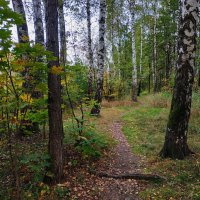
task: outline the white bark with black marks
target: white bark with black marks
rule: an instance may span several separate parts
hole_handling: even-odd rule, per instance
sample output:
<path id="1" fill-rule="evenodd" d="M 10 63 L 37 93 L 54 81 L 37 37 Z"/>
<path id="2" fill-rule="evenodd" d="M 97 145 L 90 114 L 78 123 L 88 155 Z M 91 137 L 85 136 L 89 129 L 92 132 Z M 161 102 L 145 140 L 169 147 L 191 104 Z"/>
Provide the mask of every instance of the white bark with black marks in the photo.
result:
<path id="1" fill-rule="evenodd" d="M 196 46 L 197 24 L 199 18 L 198 14 L 199 10 L 199 0 L 181 0 L 181 12 L 179 32 L 178 39 L 178 58 L 176 70 L 175 83 L 172 102 L 171 109 L 167 126 L 165 141 L 164 146 L 160 154 L 163 157 L 170 157 L 176 159 L 183 159 L 192 153 L 189 149 L 187 142 L 188 129 L 188 125 L 190 116 L 191 108 L 192 92 L 192 88 L 194 80 L 195 58 Z"/>
<path id="2" fill-rule="evenodd" d="M 99 41 L 98 58 L 98 62 L 97 81 L 97 86 L 95 95 L 95 99 L 98 104 L 99 104 L 102 102 L 103 94 L 103 88 L 104 70 L 105 53 L 105 41 L 106 23 L 106 0 L 100 0 L 100 6 L 99 25 Z M 96 115 L 100 113 L 100 105 L 97 105 L 92 109 L 91 114 L 96 114 Z"/>
<path id="3" fill-rule="evenodd" d="M 33 9 L 34 13 L 33 17 L 35 30 L 35 43 L 37 43 L 43 45 L 44 45 L 44 28 L 43 24 L 42 15 L 41 0 L 35 0 L 31 1 L 33 2 Z"/>
<path id="4" fill-rule="evenodd" d="M 93 56 L 92 45 L 91 28 L 91 4 L 90 0 L 87 0 L 86 4 L 87 18 L 87 22 L 88 38 L 88 54 L 89 64 L 88 81 L 88 97 L 91 99 L 92 98 L 93 90 L 94 72 L 94 65 Z"/>
<path id="5" fill-rule="evenodd" d="M 18 40 L 21 44 L 22 43 L 29 41 L 28 27 L 27 25 L 25 12 L 22 0 L 12 0 L 13 7 L 15 12 L 21 15 L 24 21 L 23 24 L 19 25 L 17 25 L 17 28 Z"/>
<path id="6" fill-rule="evenodd" d="M 129 3 L 130 10 L 131 16 L 131 27 L 132 49 L 132 99 L 133 101 L 137 101 L 137 74 L 136 57 L 136 53 L 135 36 L 135 0 L 130 0 Z"/>

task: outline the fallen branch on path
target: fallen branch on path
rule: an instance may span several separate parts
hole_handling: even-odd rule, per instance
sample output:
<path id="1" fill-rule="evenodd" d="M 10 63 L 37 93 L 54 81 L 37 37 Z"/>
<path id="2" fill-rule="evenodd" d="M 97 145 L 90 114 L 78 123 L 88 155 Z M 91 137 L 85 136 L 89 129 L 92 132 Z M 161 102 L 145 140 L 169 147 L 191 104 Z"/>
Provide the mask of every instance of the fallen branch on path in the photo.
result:
<path id="1" fill-rule="evenodd" d="M 120 174 L 116 175 L 104 173 L 98 173 L 97 175 L 100 177 L 108 178 L 119 179 L 131 179 L 142 180 L 157 181 L 162 181 L 166 180 L 165 178 L 157 175 L 149 174 L 140 174 L 136 173 L 132 174 Z"/>

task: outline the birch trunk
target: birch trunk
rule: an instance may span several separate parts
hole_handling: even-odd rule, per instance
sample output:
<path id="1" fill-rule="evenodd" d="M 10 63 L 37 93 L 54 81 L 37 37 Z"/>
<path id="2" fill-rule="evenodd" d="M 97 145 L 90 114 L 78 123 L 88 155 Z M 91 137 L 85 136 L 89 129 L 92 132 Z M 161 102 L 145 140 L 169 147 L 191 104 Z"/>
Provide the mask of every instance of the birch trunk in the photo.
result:
<path id="1" fill-rule="evenodd" d="M 138 96 L 140 96 L 142 84 L 142 66 L 143 52 L 143 24 L 141 24 L 140 29 L 140 60 L 139 75 L 139 79 L 138 92 Z"/>
<path id="2" fill-rule="evenodd" d="M 43 47 L 45 43 L 44 38 L 44 30 L 42 16 L 41 0 L 33 0 L 33 9 L 34 13 L 33 16 L 35 32 L 35 43 L 38 44 L 43 45 Z M 33 75 L 34 81 L 35 79 L 35 84 L 33 84 L 33 88 L 34 87 L 39 83 L 43 80 L 42 79 L 41 75 L 43 74 L 42 70 L 38 70 L 36 74 Z M 32 97 L 38 99 L 42 97 L 42 92 L 35 90 L 32 93 Z M 35 129 L 38 130 L 39 130 L 39 123 L 34 123 Z M 42 59 L 42 55 L 36 59 L 40 62 L 44 61 Z"/>
<path id="3" fill-rule="evenodd" d="M 59 26 L 60 42 L 60 65 L 61 63 L 64 67 L 66 64 L 66 57 L 67 57 L 66 53 L 67 49 L 66 42 L 66 35 L 65 22 L 64 15 L 63 0 L 60 0 L 59 3 L 58 15 L 59 17 Z"/>
<path id="4" fill-rule="evenodd" d="M 139 97 L 142 89 L 142 68 L 143 62 L 142 64 L 143 60 L 143 30 L 144 26 L 143 28 L 144 20 L 143 20 L 145 17 L 145 12 L 146 6 L 144 4 L 143 0 L 141 1 L 142 3 L 142 11 L 141 15 L 142 19 L 140 27 L 140 61 L 139 74 L 140 72 L 139 80 L 138 91 L 138 95 Z"/>
<path id="5" fill-rule="evenodd" d="M 44 45 L 44 30 L 42 17 L 41 4 L 41 0 L 33 0 L 33 7 L 34 13 L 33 17 L 34 21 L 35 33 L 35 43 L 37 43 L 43 45 Z"/>
<path id="6" fill-rule="evenodd" d="M 137 101 L 137 72 L 136 59 L 136 55 L 135 38 L 135 0 L 131 0 L 129 3 L 131 16 L 131 28 L 132 44 L 132 101 Z"/>
<path id="7" fill-rule="evenodd" d="M 47 41 L 47 50 L 53 52 L 53 54 L 56 58 L 56 60 L 49 60 L 48 63 L 49 72 L 48 73 L 48 104 L 49 126 L 49 153 L 51 157 L 52 165 L 52 171 L 54 175 L 56 182 L 60 182 L 63 175 L 63 126 L 62 122 L 61 99 L 61 79 L 60 75 L 55 74 L 51 72 L 53 66 L 59 66 L 59 52 L 58 29 L 58 0 L 46 0 L 46 23 L 47 31 L 46 35 Z"/>
<path id="8" fill-rule="evenodd" d="M 91 0 L 87 0 L 86 10 L 87 12 L 87 22 L 88 38 L 88 48 L 89 64 L 88 81 L 88 96 L 90 100 L 92 97 L 93 92 L 93 88 L 94 74 L 93 75 L 94 67 L 93 54 L 92 47 L 91 30 L 91 13 L 90 8 L 91 10 L 90 1 Z"/>
<path id="9" fill-rule="evenodd" d="M 23 24 L 19 25 L 17 25 L 17 29 L 18 39 L 19 43 L 24 43 L 29 41 L 28 28 L 26 20 L 26 17 L 24 8 L 22 0 L 12 0 L 13 7 L 15 12 L 19 14 L 21 14 L 22 17 L 24 21 Z"/>
<path id="10" fill-rule="evenodd" d="M 105 40 L 106 22 L 106 0 L 100 0 L 100 7 L 99 26 L 99 42 L 98 59 L 98 63 L 97 82 L 97 86 L 96 90 L 95 99 L 97 103 L 93 108 L 91 111 L 91 114 L 95 115 L 99 115 L 100 113 L 100 103 L 102 102 L 103 94 L 103 86 L 104 70 L 105 52 Z"/>
<path id="11" fill-rule="evenodd" d="M 163 157 L 169 157 L 175 159 L 183 159 L 187 156 L 192 153 L 189 149 L 187 142 L 188 129 L 188 125 L 190 116 L 191 106 L 192 92 L 192 88 L 194 80 L 194 75 L 196 44 L 197 26 L 199 6 L 199 0 L 183 0 L 181 6 L 181 15 L 178 39 L 178 57 L 176 70 L 175 83 L 173 94 L 172 103 L 167 126 L 165 141 L 163 148 L 159 154 Z"/>
<path id="12" fill-rule="evenodd" d="M 23 24 L 19 25 L 17 25 L 17 31 L 18 39 L 19 43 L 24 43 L 29 42 L 29 38 L 28 29 L 25 12 L 22 0 L 12 0 L 13 6 L 15 12 L 21 15 L 24 21 Z M 31 94 L 32 97 L 35 97 L 35 95 L 32 89 L 33 87 L 33 83 L 29 80 L 31 80 L 30 68 L 27 66 L 26 66 L 23 71 L 22 74 L 24 80 L 23 81 L 22 86 L 24 90 L 25 93 L 30 94 Z M 22 120 L 20 126 L 21 127 L 25 127 L 26 130 L 32 132 L 39 132 L 39 127 L 38 123 L 34 123 L 30 120 Z M 19 128 L 19 130 L 18 134 L 20 137 L 24 135 L 24 128 Z M 21 113 L 25 113 L 28 109 L 31 109 L 27 106 L 22 109 L 21 108 Z M 21 55 L 23 59 L 27 59 L 27 56 L 23 55 Z M 32 125 L 27 125 L 27 124 L 31 124 Z"/>

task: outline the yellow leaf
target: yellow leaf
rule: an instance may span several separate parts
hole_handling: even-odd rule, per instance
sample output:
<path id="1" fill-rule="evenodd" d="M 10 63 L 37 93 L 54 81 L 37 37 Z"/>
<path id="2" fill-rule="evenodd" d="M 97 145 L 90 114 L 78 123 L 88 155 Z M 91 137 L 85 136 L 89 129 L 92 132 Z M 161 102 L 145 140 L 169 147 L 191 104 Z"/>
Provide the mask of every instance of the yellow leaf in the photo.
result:
<path id="1" fill-rule="evenodd" d="M 33 100 L 30 94 L 23 94 L 19 97 L 25 102 L 32 103 Z"/>
<path id="2" fill-rule="evenodd" d="M 56 75 L 62 74 L 64 70 L 63 71 L 63 67 L 59 66 L 53 66 L 51 69 L 51 73 L 54 74 L 58 74 Z"/>
<path id="3" fill-rule="evenodd" d="M 25 35 L 24 35 L 21 37 L 22 41 L 27 42 L 29 41 L 29 37 Z"/>

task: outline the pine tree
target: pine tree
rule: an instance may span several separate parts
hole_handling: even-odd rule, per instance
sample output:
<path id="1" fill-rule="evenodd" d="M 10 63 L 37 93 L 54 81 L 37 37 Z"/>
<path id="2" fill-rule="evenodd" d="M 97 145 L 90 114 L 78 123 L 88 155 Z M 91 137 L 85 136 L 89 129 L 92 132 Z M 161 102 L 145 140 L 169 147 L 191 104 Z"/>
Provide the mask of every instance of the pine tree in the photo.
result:
<path id="1" fill-rule="evenodd" d="M 48 63 L 49 72 L 48 73 L 48 104 L 49 126 L 49 153 L 51 157 L 52 165 L 52 171 L 54 174 L 56 182 L 60 182 L 63 175 L 63 124 L 62 120 L 61 99 L 61 78 L 59 74 L 54 74 L 52 68 L 59 66 L 59 52 L 58 29 L 58 0 L 46 0 L 46 19 L 47 37 L 46 35 L 47 41 L 47 50 L 52 52 L 55 57 L 55 60 L 50 60 Z"/>

